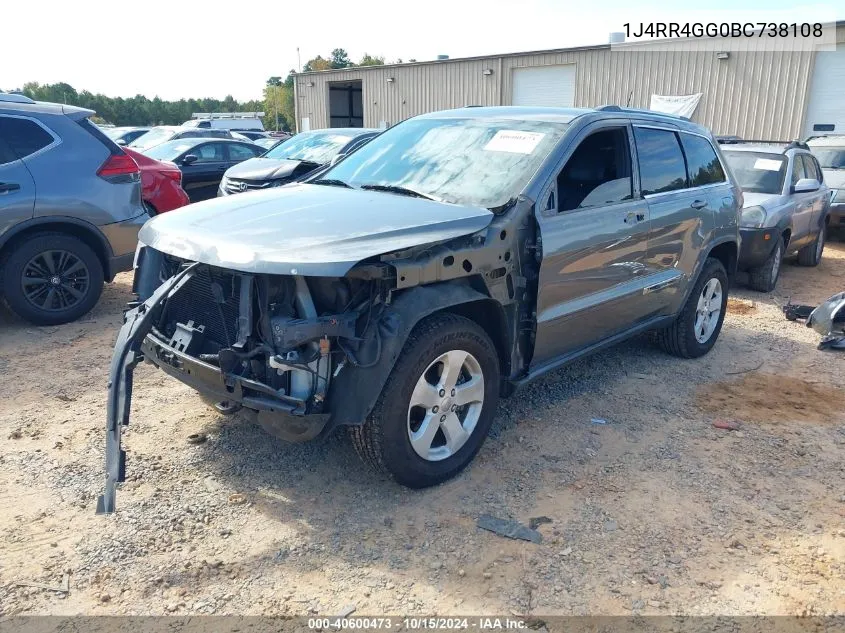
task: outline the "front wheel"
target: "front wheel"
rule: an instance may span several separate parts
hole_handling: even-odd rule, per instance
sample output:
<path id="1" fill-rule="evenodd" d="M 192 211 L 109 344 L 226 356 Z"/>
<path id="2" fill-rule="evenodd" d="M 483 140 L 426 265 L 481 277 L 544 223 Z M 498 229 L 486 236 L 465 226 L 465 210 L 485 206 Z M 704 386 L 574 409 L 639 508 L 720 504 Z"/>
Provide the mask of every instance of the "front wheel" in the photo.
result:
<path id="1" fill-rule="evenodd" d="M 817 266 L 821 261 L 825 244 L 826 228 L 822 227 L 819 231 L 815 240 L 810 244 L 799 250 L 797 260 L 800 265 L 813 267 Z"/>
<path id="2" fill-rule="evenodd" d="M 774 290 L 780 273 L 784 252 L 784 241 L 782 237 L 778 237 L 777 241 L 770 255 L 764 263 L 759 267 L 749 270 L 749 287 L 754 290 L 762 292 L 770 292 Z"/>
<path id="3" fill-rule="evenodd" d="M 655 338 L 662 349 L 672 355 L 684 358 L 696 358 L 704 355 L 712 349 L 719 335 L 724 320 L 728 295 L 728 278 L 724 267 L 720 261 L 713 258 L 708 258 L 683 308 L 671 325 L 656 332 Z"/>
<path id="4" fill-rule="evenodd" d="M 454 476 L 469 464 L 485 440 L 495 414 L 499 392 L 499 364 L 496 349 L 486 332 L 473 321 L 457 315 L 444 313 L 427 318 L 414 328 L 372 412 L 363 425 L 349 428 L 352 442 L 360 457 L 376 469 L 390 475 L 399 483 L 412 488 L 422 488 L 438 484 Z"/>

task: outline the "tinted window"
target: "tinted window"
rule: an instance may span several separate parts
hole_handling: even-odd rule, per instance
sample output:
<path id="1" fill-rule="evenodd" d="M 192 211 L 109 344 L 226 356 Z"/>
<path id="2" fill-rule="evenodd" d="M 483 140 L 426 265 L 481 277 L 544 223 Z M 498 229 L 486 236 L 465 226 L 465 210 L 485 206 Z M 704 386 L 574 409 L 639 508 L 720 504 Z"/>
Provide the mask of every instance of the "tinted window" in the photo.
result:
<path id="1" fill-rule="evenodd" d="M 632 198 L 632 180 L 631 159 L 627 131 L 624 127 L 594 132 L 582 141 L 569 159 L 558 177 L 558 211 L 600 206 L 621 202 Z"/>
<path id="2" fill-rule="evenodd" d="M 643 195 L 658 193 L 681 189 L 687 187 L 687 178 L 684 158 L 676 135 L 673 131 L 634 127 L 638 156 L 642 191 Z"/>
<path id="3" fill-rule="evenodd" d="M 690 186 L 694 187 L 723 182 L 726 180 L 724 171 L 716 154 L 710 142 L 703 137 L 681 133 L 683 147 L 687 161 L 687 168 Z"/>
<path id="4" fill-rule="evenodd" d="M 24 158 L 51 144 L 55 140 L 46 130 L 31 120 L 11 117 L 0 117 L 0 136 L 16 155 L 20 158 Z"/>
<path id="5" fill-rule="evenodd" d="M 15 154 L 11 150 L 3 141 L 0 137 L 0 165 L 6 164 L 16 160 L 17 158 Z"/>
<path id="6" fill-rule="evenodd" d="M 230 144 L 228 147 L 230 160 L 235 161 L 243 161 L 254 157 L 261 152 L 246 145 Z"/>
<path id="7" fill-rule="evenodd" d="M 198 157 L 197 163 L 210 162 L 217 162 L 225 160 L 225 148 L 223 144 L 219 143 L 207 143 L 196 147 L 187 153 L 195 155 Z"/>
<path id="8" fill-rule="evenodd" d="M 787 169 L 787 161 L 783 155 L 758 152 L 723 150 L 723 154 L 742 190 L 753 193 L 778 194 L 782 192 Z"/>
<path id="9" fill-rule="evenodd" d="M 811 156 L 807 155 L 801 155 L 800 157 L 804 165 L 804 170 L 807 178 L 815 179 L 821 181 L 820 175 L 816 168 L 815 163 Z"/>

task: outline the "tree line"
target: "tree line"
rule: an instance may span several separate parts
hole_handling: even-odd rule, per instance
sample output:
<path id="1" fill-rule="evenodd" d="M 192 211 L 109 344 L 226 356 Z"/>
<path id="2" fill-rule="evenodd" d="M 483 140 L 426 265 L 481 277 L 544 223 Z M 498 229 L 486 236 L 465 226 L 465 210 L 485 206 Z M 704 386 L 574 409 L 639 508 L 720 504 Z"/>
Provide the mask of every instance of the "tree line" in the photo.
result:
<path id="1" fill-rule="evenodd" d="M 281 76 L 269 77 L 263 89 L 263 100 L 237 101 L 230 94 L 221 100 L 208 98 L 171 101 L 139 95 L 130 98 L 112 97 L 83 90 L 79 91 L 67 83 L 43 84 L 28 81 L 22 88 L 8 91 L 25 95 L 35 100 L 60 103 L 82 107 L 96 111 L 95 121 L 120 126 L 179 125 L 189 120 L 193 112 L 230 112 L 263 111 L 265 115 L 263 122 L 266 129 L 295 130 L 294 89 L 295 70 L 291 70 L 284 80 Z M 385 64 L 385 57 L 364 54 L 358 63 L 351 61 L 345 49 L 336 48 L 325 58 L 319 55 L 307 61 L 301 71 L 306 72 Z M 400 58 L 394 63 L 403 63 Z"/>

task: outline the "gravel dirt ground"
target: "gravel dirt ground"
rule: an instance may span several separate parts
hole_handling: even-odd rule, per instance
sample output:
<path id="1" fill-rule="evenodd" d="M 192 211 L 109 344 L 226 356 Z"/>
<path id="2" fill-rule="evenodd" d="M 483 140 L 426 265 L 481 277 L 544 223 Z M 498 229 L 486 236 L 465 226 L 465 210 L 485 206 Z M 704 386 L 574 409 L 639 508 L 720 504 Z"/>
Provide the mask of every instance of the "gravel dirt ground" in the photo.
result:
<path id="1" fill-rule="evenodd" d="M 554 373 L 502 403 L 490 437 L 474 463 L 459 478 L 434 489 L 410 492 L 365 470 L 342 434 L 323 444 L 285 445 L 237 416 L 223 418 L 204 406 L 193 391 L 144 364 L 136 372 L 132 423 L 126 436 L 128 480 L 119 490 L 117 514 L 95 517 L 94 506 L 102 487 L 106 382 L 113 341 L 130 291 L 129 274 L 108 286 L 98 307 L 80 323 L 40 329 L 0 315 L 0 614 L 339 614 L 355 607 L 357 615 L 416 614 L 830 614 L 845 610 L 845 353 L 817 351 L 818 334 L 781 316 L 780 306 L 788 300 L 814 304 L 845 288 L 845 244 L 833 242 L 817 270 L 786 265 L 775 294 L 735 291 L 721 338 L 711 354 L 693 362 L 667 357 L 642 337 Z M 509 540 L 475 527 L 482 513 L 522 521 L 544 516 L 542 544 Z M 716 420 L 738 421 L 738 431 L 714 428 Z M 67 582 L 67 593 L 18 583 L 37 583 L 57 588 Z M 205 442 L 189 443 L 190 434 L 204 434 Z"/>

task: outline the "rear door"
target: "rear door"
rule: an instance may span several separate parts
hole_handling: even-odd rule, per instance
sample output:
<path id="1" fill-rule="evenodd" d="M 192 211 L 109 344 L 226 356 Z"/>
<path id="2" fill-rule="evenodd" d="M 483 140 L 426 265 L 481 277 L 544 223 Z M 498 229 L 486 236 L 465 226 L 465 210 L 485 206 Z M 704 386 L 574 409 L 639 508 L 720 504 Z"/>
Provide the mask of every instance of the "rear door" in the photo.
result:
<path id="1" fill-rule="evenodd" d="M 825 186 L 823 173 L 815 157 L 810 154 L 802 154 L 801 158 L 804 163 L 805 172 L 808 178 L 813 178 L 819 181 L 820 187 L 813 200 L 813 214 L 810 222 L 811 236 L 813 231 L 817 230 L 823 223 L 824 214 L 828 211 L 830 195 L 829 189 Z"/>
<path id="2" fill-rule="evenodd" d="M 196 155 L 198 160 L 188 165 L 183 164 L 179 166 L 183 173 L 183 186 L 192 203 L 215 197 L 224 172 L 228 168 L 227 155 L 225 143 L 215 142 L 208 142 L 197 145 L 186 153 Z"/>
<path id="3" fill-rule="evenodd" d="M 579 135 L 557 174 L 539 198 L 537 217 L 541 232 L 543 256 L 539 279 L 536 340 L 532 368 L 539 369 L 566 355 L 576 352 L 631 327 L 645 316 L 642 280 L 649 230 L 648 205 L 640 198 L 634 169 L 633 144 L 630 127 L 626 121 L 608 121 L 587 126 Z"/>
<path id="4" fill-rule="evenodd" d="M 635 124 L 634 131 L 643 194 L 648 203 L 651 225 L 648 252 L 645 263 L 649 280 L 643 291 L 653 309 L 662 314 L 672 314 L 678 309 L 686 288 L 694 272 L 702 239 L 713 230 L 713 207 L 721 202 L 705 187 L 692 187 L 679 130 L 654 124 Z M 686 141 L 691 155 L 704 149 L 693 137 Z"/>
<path id="5" fill-rule="evenodd" d="M 0 236 L 15 225 L 33 217 L 36 192 L 34 179 L 21 158 L 41 150 L 53 143 L 54 138 L 35 122 L 25 118 L 0 115 Z"/>

